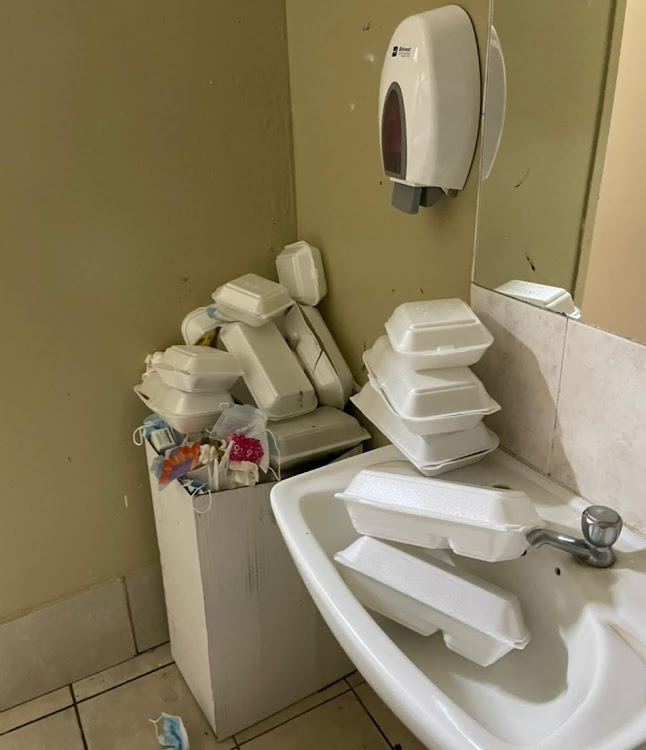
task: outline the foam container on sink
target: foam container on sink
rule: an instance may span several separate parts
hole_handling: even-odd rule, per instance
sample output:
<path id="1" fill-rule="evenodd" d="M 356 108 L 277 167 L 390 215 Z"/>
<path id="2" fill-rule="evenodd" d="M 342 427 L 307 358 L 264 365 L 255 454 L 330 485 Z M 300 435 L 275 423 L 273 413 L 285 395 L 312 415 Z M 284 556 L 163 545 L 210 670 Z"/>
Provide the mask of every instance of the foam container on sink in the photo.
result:
<path id="1" fill-rule="evenodd" d="M 152 371 L 143 378 L 142 383 L 134 387 L 135 392 L 146 406 L 161 417 L 173 428 L 184 434 L 202 431 L 213 426 L 220 414 L 224 405 L 231 403 L 233 399 L 228 392 L 215 392 L 193 393 L 185 392 L 170 386 L 163 382 L 157 372 Z"/>
<path id="2" fill-rule="evenodd" d="M 226 352 L 207 346 L 171 346 L 164 352 L 159 360 L 153 364 L 153 368 L 159 375 L 162 381 L 171 386 L 187 392 L 202 392 L 225 391 L 229 390 L 243 373 L 240 365 L 234 356 Z"/>
<path id="3" fill-rule="evenodd" d="M 225 349 L 236 357 L 242 367 L 243 379 L 256 406 L 271 420 L 283 419 L 312 411 L 317 407 L 317 398 L 313 387 L 296 357 L 274 323 L 270 322 L 259 328 L 255 328 L 242 323 L 227 324 L 221 329 L 220 340 Z"/>
<path id="4" fill-rule="evenodd" d="M 295 301 L 312 306 L 317 305 L 327 292 L 327 285 L 320 250 L 304 241 L 299 241 L 286 246 L 276 259 L 276 265 L 279 281 L 287 290 L 290 295 Z"/>
<path id="5" fill-rule="evenodd" d="M 243 322 L 254 327 L 259 327 L 279 316 L 292 305 L 293 301 L 285 288 L 280 284 L 252 273 L 248 273 L 219 287 L 212 295 L 217 307 L 218 312 L 236 321 Z"/>
<path id="6" fill-rule="evenodd" d="M 530 640 L 530 633 L 525 625 L 519 601 L 515 595 L 464 571 L 455 566 L 427 556 L 423 559 L 378 540 L 363 536 L 334 557 L 338 569 L 349 588 L 363 605 L 424 636 L 430 635 L 441 629 L 446 647 L 482 666 L 489 666 L 513 649 L 523 649 Z"/>
<path id="7" fill-rule="evenodd" d="M 404 358 L 408 367 L 417 370 L 448 368 L 473 365 L 478 361 L 493 341 L 493 337 L 466 303 L 458 298 L 417 302 L 410 302 L 399 305 L 386 323 L 386 331 L 394 350 Z"/>
<path id="8" fill-rule="evenodd" d="M 344 500 L 351 520 L 357 532 L 397 542 L 430 548 L 451 548 L 456 554 L 491 562 L 515 559 L 522 555 L 529 545 L 526 536 L 528 531 L 543 524 L 530 499 L 524 492 L 457 483 L 420 476 L 410 465 L 403 462 L 389 462 L 358 472 L 344 491 L 335 496 Z"/>
<path id="9" fill-rule="evenodd" d="M 357 407 L 416 467 L 424 476 L 437 476 L 461 467 L 476 463 L 498 447 L 499 441 L 497 436 L 481 422 L 470 429 L 460 431 L 422 437 L 411 432 L 390 405 L 385 396 L 369 381 L 356 396 L 350 399 Z"/>
<path id="10" fill-rule="evenodd" d="M 382 391 L 392 408 L 402 419 L 410 431 L 417 435 L 431 435 L 468 429 L 473 427 L 484 417 L 500 410 L 499 404 L 488 394 L 480 380 L 467 366 L 437 370 L 416 371 L 406 366 L 401 357 L 395 353 L 387 337 L 383 336 L 377 340 L 372 348 L 364 353 L 364 362 L 373 383 Z"/>

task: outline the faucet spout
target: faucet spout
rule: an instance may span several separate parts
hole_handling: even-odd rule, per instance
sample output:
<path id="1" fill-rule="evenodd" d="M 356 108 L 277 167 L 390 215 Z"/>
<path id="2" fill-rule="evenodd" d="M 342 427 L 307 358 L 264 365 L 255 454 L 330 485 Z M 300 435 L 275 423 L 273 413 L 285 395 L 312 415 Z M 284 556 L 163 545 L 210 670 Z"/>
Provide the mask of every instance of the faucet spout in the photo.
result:
<path id="1" fill-rule="evenodd" d="M 613 510 L 604 506 L 591 506 L 582 513 L 582 524 L 583 538 L 579 539 L 547 528 L 537 528 L 527 533 L 527 539 L 532 546 L 538 547 L 547 544 L 575 556 L 591 566 L 602 568 L 612 566 L 617 560 L 612 546 L 616 541 L 621 531 L 623 524 L 621 517 Z"/>

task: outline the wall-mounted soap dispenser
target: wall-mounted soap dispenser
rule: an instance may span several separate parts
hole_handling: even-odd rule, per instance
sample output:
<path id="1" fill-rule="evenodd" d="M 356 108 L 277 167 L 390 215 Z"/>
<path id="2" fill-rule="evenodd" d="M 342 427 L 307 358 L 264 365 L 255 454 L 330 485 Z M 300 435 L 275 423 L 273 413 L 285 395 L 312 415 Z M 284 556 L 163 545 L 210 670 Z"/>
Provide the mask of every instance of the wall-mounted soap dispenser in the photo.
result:
<path id="1" fill-rule="evenodd" d="M 458 5 L 450 5 L 409 17 L 400 23 L 392 37 L 383 66 L 379 96 L 379 121 L 382 158 L 385 172 L 394 184 L 392 202 L 395 207 L 407 213 L 417 213 L 419 206 L 431 206 L 443 195 L 452 195 L 464 187 L 473 159 L 477 138 L 481 105 L 480 70 L 477 43 L 472 23 L 467 13 Z"/>

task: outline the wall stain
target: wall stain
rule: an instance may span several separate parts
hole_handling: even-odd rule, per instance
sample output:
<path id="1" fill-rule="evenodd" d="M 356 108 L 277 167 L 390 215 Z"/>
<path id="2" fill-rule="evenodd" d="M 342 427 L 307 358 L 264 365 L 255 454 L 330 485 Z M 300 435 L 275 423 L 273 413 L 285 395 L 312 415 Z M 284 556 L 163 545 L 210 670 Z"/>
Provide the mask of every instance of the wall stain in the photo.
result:
<path id="1" fill-rule="evenodd" d="M 525 257 L 531 268 L 535 273 L 536 269 L 536 268 L 532 260 L 528 254 L 526 253 L 525 252 Z"/>
<path id="2" fill-rule="evenodd" d="M 528 168 L 525 174 L 521 180 L 514 187 L 514 189 L 516 189 L 522 185 L 528 177 L 531 171 L 531 168 Z"/>

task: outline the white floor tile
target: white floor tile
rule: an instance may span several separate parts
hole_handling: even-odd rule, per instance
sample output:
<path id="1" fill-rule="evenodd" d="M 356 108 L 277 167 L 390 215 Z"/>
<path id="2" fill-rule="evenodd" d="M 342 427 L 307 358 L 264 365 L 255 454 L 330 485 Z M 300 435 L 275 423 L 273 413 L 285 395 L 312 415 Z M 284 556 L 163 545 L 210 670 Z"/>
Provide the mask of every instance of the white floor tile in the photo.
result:
<path id="1" fill-rule="evenodd" d="M 355 688 L 355 691 L 366 708 L 393 746 L 398 746 L 403 750 L 426 750 L 425 746 L 421 743 L 393 713 L 368 684 L 364 683 Z"/>
<path id="2" fill-rule="evenodd" d="M 97 674 L 73 684 L 73 689 L 77 702 L 86 699 L 146 674 L 154 670 L 169 664 L 173 661 L 170 650 L 170 644 L 166 644 Z"/>
<path id="3" fill-rule="evenodd" d="M 42 719 L 0 736 L 0 750 L 84 750 L 81 734 L 74 708 L 70 708 Z"/>
<path id="4" fill-rule="evenodd" d="M 388 750 L 388 744 L 374 724 L 353 693 L 347 692 L 330 701 L 242 745 L 244 750 Z"/>
<path id="5" fill-rule="evenodd" d="M 191 750 L 230 750 L 235 744 L 232 739 L 218 743 L 201 711 L 175 665 L 171 665 L 82 702 L 78 706 L 82 724 L 89 750 L 159 750 L 154 727 L 149 720 L 156 719 L 163 712 L 181 717 L 188 733 Z"/>
<path id="6" fill-rule="evenodd" d="M 69 685 L 0 713 L 0 735 L 11 730 L 54 713 L 72 705 L 73 701 Z"/>
<path id="7" fill-rule="evenodd" d="M 277 713 L 236 734 L 235 739 L 240 744 L 247 742 L 253 738 L 276 727 L 301 714 L 348 690 L 344 680 L 339 680 L 332 685 L 297 702 Z"/>

